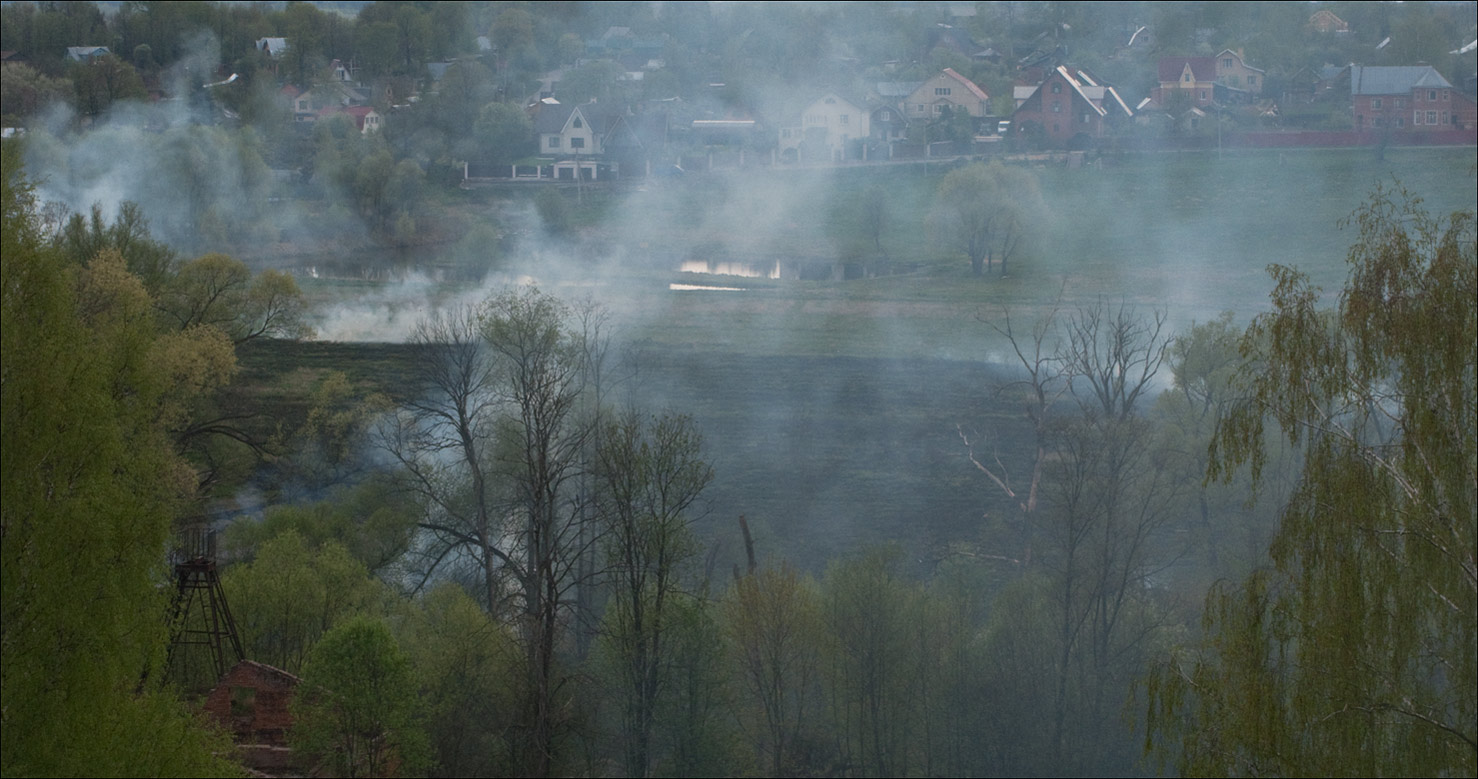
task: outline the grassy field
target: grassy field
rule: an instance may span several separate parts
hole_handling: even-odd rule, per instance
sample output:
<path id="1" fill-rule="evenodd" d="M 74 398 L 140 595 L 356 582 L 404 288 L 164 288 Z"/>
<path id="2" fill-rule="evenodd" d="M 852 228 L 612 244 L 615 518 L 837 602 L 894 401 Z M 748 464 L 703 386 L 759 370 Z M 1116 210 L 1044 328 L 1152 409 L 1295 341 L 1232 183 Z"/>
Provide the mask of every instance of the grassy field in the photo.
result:
<path id="1" fill-rule="evenodd" d="M 749 180 L 715 175 L 589 197 L 608 221 L 563 244 L 523 244 L 529 259 L 502 264 L 500 278 L 531 276 L 562 296 L 591 296 L 611 308 L 624 341 L 642 344 L 641 382 L 628 388 L 647 405 L 692 413 L 702 429 L 717 472 L 703 534 L 738 554 L 736 516 L 746 514 L 757 531 L 762 554 L 784 556 L 817 570 L 831 557 L 864 543 L 898 540 L 923 567 L 953 541 L 979 539 L 984 516 L 1005 510 L 997 494 L 967 462 L 955 427 L 962 424 L 995 431 L 1009 465 L 1026 431 L 1017 407 L 994 400 L 989 390 L 1004 347 L 984 323 L 1009 306 L 1018 322 L 1031 322 L 1060 296 L 1068 308 L 1103 298 L 1166 311 L 1177 328 L 1233 309 L 1242 322 L 1266 306 L 1269 263 L 1297 265 L 1328 291 L 1340 288 L 1351 231 L 1337 228 L 1378 182 L 1398 180 L 1439 212 L 1475 207 L 1474 149 L 1388 149 L 1383 161 L 1371 149 L 1131 156 L 1086 169 L 1037 169 L 1051 218 L 1007 278 L 972 278 L 965 259 L 929 242 L 921 226 L 941 171 L 893 168 L 772 172 Z M 329 370 L 343 370 L 360 386 L 403 397 L 417 389 L 400 347 L 382 344 L 274 344 L 243 350 L 244 394 L 282 420 L 307 412 L 301 395 Z M 893 273 L 846 281 L 746 279 L 678 273 L 676 261 L 695 257 L 765 262 L 828 258 L 879 265 L 855 208 L 859 192 L 873 184 L 887 187 L 890 205 L 884 238 Z M 321 306 L 356 300 L 394 300 L 398 317 L 412 322 L 420 300 L 476 299 L 478 288 L 464 283 L 430 284 L 412 295 L 397 285 L 323 280 L 305 284 Z M 744 287 L 743 292 L 669 290 L 674 281 Z"/>

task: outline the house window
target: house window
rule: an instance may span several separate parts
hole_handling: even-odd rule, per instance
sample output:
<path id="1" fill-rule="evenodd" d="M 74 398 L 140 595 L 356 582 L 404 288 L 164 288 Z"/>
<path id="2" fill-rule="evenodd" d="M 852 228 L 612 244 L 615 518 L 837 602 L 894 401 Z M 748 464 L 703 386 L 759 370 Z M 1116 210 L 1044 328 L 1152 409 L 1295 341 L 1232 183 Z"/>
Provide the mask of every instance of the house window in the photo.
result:
<path id="1" fill-rule="evenodd" d="M 936 87 L 934 91 L 936 96 L 949 96 L 951 93 L 951 89 L 948 87 Z"/>
<path id="2" fill-rule="evenodd" d="M 1223 58 L 1223 67 L 1230 70 L 1233 66 L 1233 58 Z"/>
<path id="3" fill-rule="evenodd" d="M 839 116 L 839 124 L 842 126 L 847 126 L 849 123 L 849 114 L 843 114 Z"/>
<path id="4" fill-rule="evenodd" d="M 1230 85 L 1235 87 L 1239 85 L 1239 77 L 1234 75 L 1229 77 L 1229 81 Z"/>
<path id="5" fill-rule="evenodd" d="M 1053 128 L 1053 133 L 1055 134 L 1059 133 L 1060 129 L 1059 124 L 1054 122 L 1052 126 Z"/>
<path id="6" fill-rule="evenodd" d="M 881 111 L 880 116 L 881 121 L 887 122 L 891 121 L 891 116 L 890 111 L 886 110 Z"/>
<path id="7" fill-rule="evenodd" d="M 916 113 L 924 113 L 924 104 L 916 104 Z"/>
<path id="8" fill-rule="evenodd" d="M 1441 124 L 1449 124 L 1448 116 L 1448 112 L 1443 111 L 1441 115 Z"/>
<path id="9" fill-rule="evenodd" d="M 833 98 L 827 97 L 824 102 L 828 105 L 834 105 L 837 101 Z"/>
<path id="10" fill-rule="evenodd" d="M 1426 111 L 1426 124 L 1436 124 L 1437 112 L 1433 110 L 1434 111 Z"/>
<path id="11" fill-rule="evenodd" d="M 1396 127 L 1400 128 L 1404 126 L 1404 117 L 1397 117 L 1395 120 Z"/>
<path id="12" fill-rule="evenodd" d="M 585 139 L 581 137 L 576 137 L 571 139 L 571 147 L 575 149 L 579 149 L 584 148 L 585 143 Z"/>
<path id="13" fill-rule="evenodd" d="M 1201 90 L 1200 93 L 1200 99 L 1204 101 L 1205 100 L 1207 99 L 1207 94 L 1206 90 Z"/>
<path id="14" fill-rule="evenodd" d="M 1435 102 L 1437 99 L 1437 90 L 1428 90 L 1428 102 Z"/>
<path id="15" fill-rule="evenodd" d="M 1371 109 L 1378 110 L 1382 109 L 1382 98 L 1373 98 L 1371 101 Z"/>
<path id="16" fill-rule="evenodd" d="M 1090 122 L 1090 114 L 1085 111 L 1082 115 L 1082 123 L 1086 125 Z"/>
<path id="17" fill-rule="evenodd" d="M 1190 73 L 1186 72 L 1183 76 L 1183 82 L 1188 83 L 1192 83 L 1192 77 Z"/>
<path id="18" fill-rule="evenodd" d="M 1415 111 L 1413 118 L 1413 125 L 1422 125 L 1422 111 Z"/>
<path id="19" fill-rule="evenodd" d="M 1060 94 L 1062 90 L 1062 85 L 1059 83 L 1053 83 L 1052 85 L 1051 92 L 1054 94 Z"/>
<path id="20" fill-rule="evenodd" d="M 1450 92 L 1445 90 L 1442 93 L 1442 99 L 1444 102 L 1449 100 Z"/>
<path id="21" fill-rule="evenodd" d="M 1404 105 L 1405 101 L 1403 98 L 1394 98 L 1394 108 L 1399 110 L 1404 109 Z"/>
<path id="22" fill-rule="evenodd" d="M 581 119 L 579 117 L 575 117 L 573 121 L 573 126 L 575 129 L 579 129 L 583 128 L 583 124 Z"/>
<path id="23" fill-rule="evenodd" d="M 553 136 L 548 139 L 548 147 L 552 149 L 559 148 L 560 144 L 560 140 L 558 136 Z"/>
<path id="24" fill-rule="evenodd" d="M 1257 76 L 1253 75 L 1247 75 L 1247 82 L 1248 86 L 1252 86 L 1256 85 L 1257 81 L 1256 82 Z"/>
<path id="25" fill-rule="evenodd" d="M 933 111 L 935 115 L 942 115 L 943 110 L 944 106 L 940 104 L 933 105 Z"/>

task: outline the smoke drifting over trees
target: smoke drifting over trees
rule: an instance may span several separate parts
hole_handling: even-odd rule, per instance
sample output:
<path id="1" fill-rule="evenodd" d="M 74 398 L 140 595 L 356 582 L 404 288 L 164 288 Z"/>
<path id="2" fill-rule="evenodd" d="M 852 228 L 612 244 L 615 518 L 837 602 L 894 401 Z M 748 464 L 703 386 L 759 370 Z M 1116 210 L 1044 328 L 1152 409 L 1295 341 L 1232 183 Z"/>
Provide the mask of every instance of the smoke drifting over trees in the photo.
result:
<path id="1" fill-rule="evenodd" d="M 1473 146 L 1417 147 L 1412 138 L 1459 138 L 1473 69 L 1474 5 L 604 3 L 130 4 L 10 4 L 0 7 L 4 122 L 4 750 L 5 773 L 229 773 L 246 756 L 200 728 L 182 703 L 214 683 L 185 647 L 169 648 L 167 568 L 174 530 L 208 527 L 247 656 L 301 677 L 287 740 L 303 773 L 470 775 L 1053 775 L 1142 773 L 1158 759 L 1184 773 L 1473 773 L 1474 257 Z M 1446 83 L 1447 127 L 1356 133 L 1351 88 L 1328 63 L 1412 67 L 1422 60 Z M 1219 62 L 1226 53 L 1258 77 L 1155 103 L 1163 60 Z M 1067 140 L 1012 118 L 1034 88 L 1066 97 Z M 1317 135 L 1384 144 L 1343 148 L 1258 148 Z M 1121 98 L 1126 121 L 1093 123 Z M 237 740 L 251 699 L 233 697 Z"/>

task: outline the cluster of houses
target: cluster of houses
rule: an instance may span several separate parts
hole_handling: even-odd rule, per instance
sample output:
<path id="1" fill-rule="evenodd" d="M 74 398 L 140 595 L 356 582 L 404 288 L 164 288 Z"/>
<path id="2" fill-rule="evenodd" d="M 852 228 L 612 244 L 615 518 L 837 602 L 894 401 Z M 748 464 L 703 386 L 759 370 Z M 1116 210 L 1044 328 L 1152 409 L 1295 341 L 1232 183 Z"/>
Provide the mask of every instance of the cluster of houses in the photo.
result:
<path id="1" fill-rule="evenodd" d="M 1062 50 L 1039 52 L 1018 63 L 1011 96 L 994 96 L 955 69 L 946 68 L 919 82 L 879 81 L 862 90 L 826 89 L 765 96 L 741 106 L 719 99 L 722 83 L 697 98 L 573 104 L 560 101 L 561 69 L 548 73 L 525 105 L 536 135 L 536 157 L 512 166 L 467 165 L 468 177 L 594 179 L 679 169 L 684 165 L 823 165 L 983 153 L 999 149 L 1092 149 L 1139 126 L 1195 131 L 1216 117 L 1276 121 L 1284 109 L 1321 102 L 1349 118 L 1356 133 L 1474 132 L 1478 110 L 1468 90 L 1457 89 L 1430 65 L 1325 67 L 1278 78 L 1279 93 L 1273 94 L 1265 71 L 1247 60 L 1243 50 L 1228 48 L 1213 56 L 1160 57 L 1151 94 L 1133 103 L 1100 76 L 1066 61 Z M 353 66 L 335 60 L 327 77 L 309 87 L 283 86 L 279 94 L 294 123 L 311 123 L 345 115 L 362 134 L 379 132 L 387 118 L 380 112 L 395 102 L 388 93 L 376 95 L 356 81 Z M 662 39 L 641 39 L 624 27 L 614 27 L 584 43 L 582 62 L 605 61 L 618 65 L 624 81 L 639 81 L 664 67 Z M 1002 53 L 976 43 L 960 28 L 940 23 L 928 35 L 931 48 L 946 47 L 975 62 L 1002 63 Z M 1325 8 L 1309 17 L 1309 29 L 1335 36 L 1348 34 L 1349 25 Z M 275 61 L 289 52 L 290 40 L 270 36 L 256 41 L 256 48 Z M 106 47 L 69 47 L 67 57 L 84 64 L 107 52 Z M 454 62 L 427 63 L 431 89 Z M 1152 37 L 1145 27 L 1137 29 L 1125 49 Z M 493 45 L 482 36 L 478 50 L 488 54 Z"/>

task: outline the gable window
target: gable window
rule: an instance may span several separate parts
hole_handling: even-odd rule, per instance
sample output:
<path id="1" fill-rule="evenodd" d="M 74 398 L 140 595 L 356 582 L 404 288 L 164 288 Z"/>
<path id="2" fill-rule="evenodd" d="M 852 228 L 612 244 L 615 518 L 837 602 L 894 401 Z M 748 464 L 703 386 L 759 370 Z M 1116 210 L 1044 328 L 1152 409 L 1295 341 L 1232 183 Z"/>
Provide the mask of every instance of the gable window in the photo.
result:
<path id="1" fill-rule="evenodd" d="M 1057 113 L 1061 113 L 1061 102 L 1055 99 L 1052 103 L 1052 112 Z"/>
<path id="2" fill-rule="evenodd" d="M 575 129 L 579 129 L 583 128 L 583 124 L 581 119 L 579 117 L 575 117 L 573 121 L 573 126 Z"/>
<path id="3" fill-rule="evenodd" d="M 1222 62 L 1224 68 L 1229 69 L 1233 67 L 1233 58 L 1224 58 Z"/>
<path id="4" fill-rule="evenodd" d="M 951 93 L 951 88 L 947 87 L 935 87 L 934 93 L 938 96 L 949 96 Z"/>
<path id="5" fill-rule="evenodd" d="M 836 103 L 836 100 L 833 98 L 827 97 L 824 102 L 828 105 L 832 105 Z"/>
<path id="6" fill-rule="evenodd" d="M 1062 85 L 1059 83 L 1053 83 L 1051 91 L 1054 94 L 1060 94 L 1062 90 Z"/>
<path id="7" fill-rule="evenodd" d="M 571 139 L 571 147 L 577 149 L 584 148 L 585 143 L 585 139 L 582 137 L 576 137 Z"/>
<path id="8" fill-rule="evenodd" d="M 1183 81 L 1186 83 L 1192 83 L 1192 78 L 1191 73 L 1188 71 L 1183 74 Z"/>
<path id="9" fill-rule="evenodd" d="M 1086 125 L 1090 122 L 1090 114 L 1085 111 L 1082 115 L 1082 123 Z"/>

